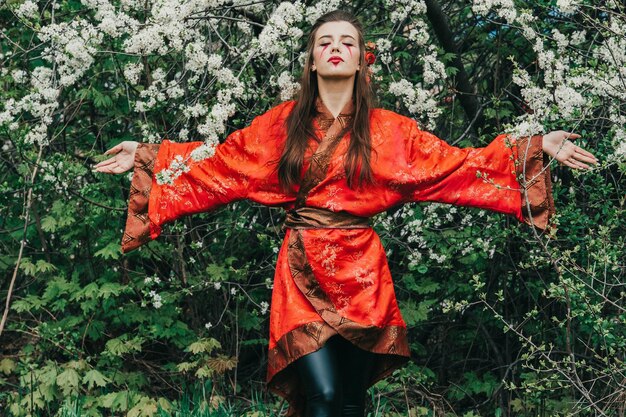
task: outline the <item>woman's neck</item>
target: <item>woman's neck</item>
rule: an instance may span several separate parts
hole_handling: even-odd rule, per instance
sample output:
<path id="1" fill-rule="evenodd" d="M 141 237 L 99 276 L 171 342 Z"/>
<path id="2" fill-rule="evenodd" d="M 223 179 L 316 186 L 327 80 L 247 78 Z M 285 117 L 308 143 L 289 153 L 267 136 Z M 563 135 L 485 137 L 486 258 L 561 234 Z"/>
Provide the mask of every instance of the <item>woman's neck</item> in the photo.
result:
<path id="1" fill-rule="evenodd" d="M 334 79 L 322 78 L 318 76 L 317 78 L 319 95 L 324 104 L 334 117 L 336 118 L 346 104 L 352 99 L 354 84 L 354 76 L 350 78 Z"/>

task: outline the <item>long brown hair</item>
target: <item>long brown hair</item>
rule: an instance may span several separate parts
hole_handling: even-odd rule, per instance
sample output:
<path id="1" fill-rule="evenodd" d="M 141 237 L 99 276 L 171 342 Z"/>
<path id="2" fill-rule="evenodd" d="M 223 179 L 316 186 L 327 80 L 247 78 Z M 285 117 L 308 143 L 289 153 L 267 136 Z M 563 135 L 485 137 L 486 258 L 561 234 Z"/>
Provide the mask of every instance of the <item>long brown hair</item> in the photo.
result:
<path id="1" fill-rule="evenodd" d="M 364 181 L 373 182 L 370 160 L 371 150 L 370 125 L 369 114 L 374 105 L 374 95 L 370 84 L 367 80 L 367 72 L 365 60 L 365 45 L 363 28 L 359 20 L 349 12 L 341 10 L 334 10 L 318 18 L 312 27 L 308 37 L 306 48 L 307 54 L 301 80 L 301 87 L 295 104 L 286 120 L 287 134 L 286 143 L 278 165 L 278 175 L 280 184 L 284 191 L 288 191 L 300 182 L 304 156 L 307 146 L 308 138 L 316 136 L 313 127 L 313 119 L 316 113 L 315 103 L 319 94 L 316 74 L 310 68 L 313 61 L 313 52 L 317 30 L 323 23 L 338 21 L 345 21 L 353 25 L 359 34 L 358 39 L 360 53 L 359 62 L 359 70 L 355 78 L 353 94 L 354 110 L 354 115 L 350 131 L 350 141 L 345 161 L 345 169 L 348 186 L 352 189 L 355 182 L 359 185 Z"/>

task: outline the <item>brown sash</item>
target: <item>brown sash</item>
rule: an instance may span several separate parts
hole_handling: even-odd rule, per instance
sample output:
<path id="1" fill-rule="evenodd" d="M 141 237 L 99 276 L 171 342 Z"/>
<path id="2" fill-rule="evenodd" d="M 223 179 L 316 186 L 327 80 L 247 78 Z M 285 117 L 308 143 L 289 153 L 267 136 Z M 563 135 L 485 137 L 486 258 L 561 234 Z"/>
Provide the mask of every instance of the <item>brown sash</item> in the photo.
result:
<path id="1" fill-rule="evenodd" d="M 296 229 L 327 228 L 369 228 L 369 218 L 357 216 L 344 211 L 336 212 L 320 208 L 306 206 L 287 211 L 287 216 L 283 225 L 283 230 L 287 228 Z"/>

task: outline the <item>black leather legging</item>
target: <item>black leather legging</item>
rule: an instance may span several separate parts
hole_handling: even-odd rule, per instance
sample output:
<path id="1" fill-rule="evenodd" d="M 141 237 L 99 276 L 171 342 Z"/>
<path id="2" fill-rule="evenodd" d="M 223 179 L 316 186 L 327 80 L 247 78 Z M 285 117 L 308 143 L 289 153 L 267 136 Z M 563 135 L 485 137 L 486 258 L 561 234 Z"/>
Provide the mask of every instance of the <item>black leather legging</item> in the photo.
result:
<path id="1" fill-rule="evenodd" d="M 364 417 L 366 387 L 369 380 L 374 362 L 374 353 L 365 351 L 357 347 L 339 335 L 335 335 L 329 339 L 321 349 L 303 356 L 294 362 L 302 384 L 304 386 L 307 398 L 306 403 L 306 417 Z"/>

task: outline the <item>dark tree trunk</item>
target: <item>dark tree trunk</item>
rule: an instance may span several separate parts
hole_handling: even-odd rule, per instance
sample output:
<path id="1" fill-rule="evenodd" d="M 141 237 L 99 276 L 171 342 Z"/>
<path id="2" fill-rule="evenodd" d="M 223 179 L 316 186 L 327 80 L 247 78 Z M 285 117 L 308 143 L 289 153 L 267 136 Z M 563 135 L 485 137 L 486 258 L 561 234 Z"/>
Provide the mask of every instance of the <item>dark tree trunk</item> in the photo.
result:
<path id="1" fill-rule="evenodd" d="M 456 75 L 457 85 L 457 95 L 463 109 L 469 121 L 476 119 L 472 127 L 475 133 L 479 128 L 484 127 L 484 118 L 481 113 L 481 105 L 468 75 L 463 66 L 459 49 L 454 40 L 454 35 L 450 28 L 448 21 L 439 3 L 435 0 L 425 0 L 427 8 L 427 16 L 439 41 L 446 52 L 455 54 L 452 64 L 458 71 Z"/>

